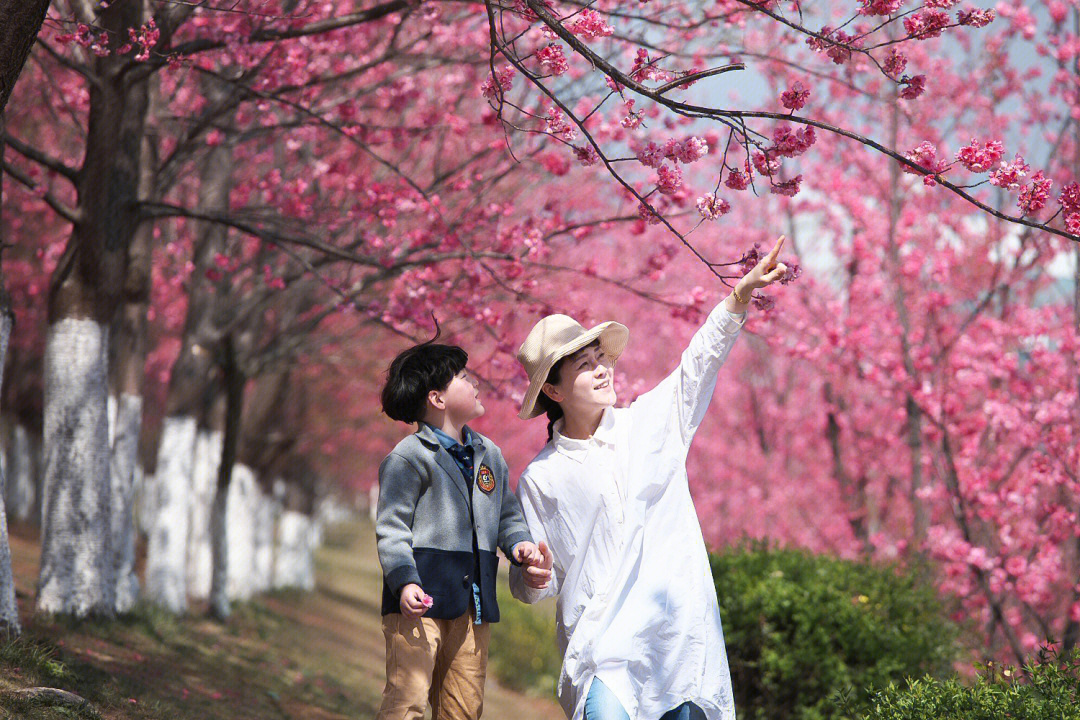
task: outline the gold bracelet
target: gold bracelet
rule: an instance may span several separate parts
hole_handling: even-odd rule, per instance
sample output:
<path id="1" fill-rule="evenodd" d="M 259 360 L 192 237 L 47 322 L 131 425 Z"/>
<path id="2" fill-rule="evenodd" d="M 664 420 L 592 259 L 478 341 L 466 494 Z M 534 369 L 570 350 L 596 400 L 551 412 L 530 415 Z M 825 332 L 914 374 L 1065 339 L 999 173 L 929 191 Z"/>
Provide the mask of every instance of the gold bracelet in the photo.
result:
<path id="1" fill-rule="evenodd" d="M 732 293 L 736 301 L 741 304 L 749 304 L 749 298 L 744 299 L 740 295 L 738 291 L 737 286 L 733 286 Z"/>

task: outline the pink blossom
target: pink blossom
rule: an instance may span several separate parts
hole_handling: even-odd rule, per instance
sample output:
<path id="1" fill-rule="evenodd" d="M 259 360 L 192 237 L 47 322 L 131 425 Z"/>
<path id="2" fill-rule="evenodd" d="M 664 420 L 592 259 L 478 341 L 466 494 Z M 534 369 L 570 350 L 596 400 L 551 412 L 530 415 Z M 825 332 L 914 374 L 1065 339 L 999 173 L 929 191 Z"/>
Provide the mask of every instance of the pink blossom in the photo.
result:
<path id="1" fill-rule="evenodd" d="M 922 95 L 925 89 L 926 77 L 920 74 L 909 78 L 905 77 L 900 83 L 906 87 L 899 92 L 899 97 L 903 99 L 915 99 Z"/>
<path id="2" fill-rule="evenodd" d="M 824 26 L 819 32 L 819 37 L 809 37 L 806 42 L 811 49 L 820 52 L 824 52 L 837 64 L 842 64 L 851 58 L 851 48 L 857 45 L 855 37 L 839 30 L 835 30 L 828 26 Z"/>
<path id="3" fill-rule="evenodd" d="M 551 104 L 547 111 L 547 115 L 545 119 L 547 132 L 568 142 L 573 142 L 577 137 L 577 127 L 569 123 L 559 108 Z"/>
<path id="4" fill-rule="evenodd" d="M 753 164 L 755 169 L 760 175 L 767 176 L 775 175 L 779 171 L 781 164 L 781 160 L 765 153 L 761 152 L 756 152 L 753 157 Z"/>
<path id="5" fill-rule="evenodd" d="M 693 163 L 703 157 L 708 153 L 708 144 L 702 137 L 692 136 L 677 144 L 674 155 L 671 159 L 687 164 Z"/>
<path id="6" fill-rule="evenodd" d="M 639 203 L 637 215 L 648 224 L 652 225 L 659 224 L 661 221 L 660 217 L 644 203 Z"/>
<path id="7" fill-rule="evenodd" d="M 928 141 L 924 141 L 905 155 L 908 160 L 928 170 L 929 174 L 906 165 L 902 166 L 902 171 L 913 174 L 924 175 L 924 183 L 930 185 L 934 184 L 934 175 L 944 172 L 947 168 L 946 164 L 943 160 L 938 158 L 936 147 Z"/>
<path id="8" fill-rule="evenodd" d="M 1039 170 L 1032 177 L 1032 185 L 1022 188 L 1018 201 L 1018 205 L 1024 215 L 1033 214 L 1045 207 L 1049 197 L 1052 180 L 1044 177 L 1043 171 Z"/>
<path id="9" fill-rule="evenodd" d="M 927 39 L 940 36 L 942 30 L 949 25 L 950 16 L 943 10 L 931 7 L 905 18 L 903 22 L 905 28 L 910 38 Z"/>
<path id="10" fill-rule="evenodd" d="M 643 111 L 634 111 L 635 99 L 627 99 L 624 104 L 626 114 L 620 122 L 623 127 L 629 129 L 635 129 L 641 125 L 643 120 Z"/>
<path id="11" fill-rule="evenodd" d="M 1010 190 L 1017 190 L 1019 188 L 1030 168 L 1021 155 L 1016 154 L 1012 163 L 1008 163 L 1001 161 L 998 168 L 991 172 L 989 180 L 992 185 Z"/>
<path id="12" fill-rule="evenodd" d="M 1066 213 L 1073 213 L 1080 212 L 1080 183 L 1073 182 L 1064 186 L 1058 200 Z"/>
<path id="13" fill-rule="evenodd" d="M 537 161 L 551 174 L 557 176 L 564 176 L 570 169 L 570 163 L 568 158 L 563 155 L 552 152 L 548 152 L 540 154 Z"/>
<path id="14" fill-rule="evenodd" d="M 481 92 L 484 97 L 490 100 L 494 98 L 499 94 L 507 93 L 512 87 L 512 80 L 516 70 L 510 65 L 503 65 L 496 73 L 494 77 L 490 75 L 488 77 L 481 86 Z"/>
<path id="15" fill-rule="evenodd" d="M 567 29 L 572 33 L 586 40 L 590 40 L 609 36 L 613 34 L 614 30 L 603 18 L 600 14 L 591 9 L 585 9 L 578 18 L 567 25 Z"/>
<path id="16" fill-rule="evenodd" d="M 708 220 L 715 220 L 730 211 L 730 204 L 725 200 L 717 197 L 713 194 L 707 194 L 698 198 L 696 202 L 696 206 L 703 219 Z"/>
<path id="17" fill-rule="evenodd" d="M 788 197 L 794 197 L 800 190 L 800 186 L 803 178 L 801 174 L 787 181 L 776 183 L 772 185 L 771 191 L 776 194 Z"/>
<path id="18" fill-rule="evenodd" d="M 958 11 L 957 18 L 959 24 L 979 28 L 984 27 L 993 21 L 996 17 L 996 13 L 994 9 L 981 9 L 972 7 Z"/>
<path id="19" fill-rule="evenodd" d="M 1066 213 L 1065 220 L 1065 227 L 1067 232 L 1073 235 L 1080 235 L 1080 212 Z"/>
<path id="20" fill-rule="evenodd" d="M 660 192 L 667 195 L 674 195 L 682 185 L 682 170 L 677 164 L 672 166 L 662 165 L 657 169 L 657 186 Z"/>
<path id="21" fill-rule="evenodd" d="M 564 73 L 569 69 L 567 60 L 564 54 L 563 48 L 559 44 L 551 43 L 537 52 L 537 58 L 539 59 L 541 67 L 544 71 L 554 76 L 558 76 Z"/>
<path id="22" fill-rule="evenodd" d="M 773 139 L 775 144 L 769 151 L 783 157 L 794 157 L 805 152 L 813 145 L 816 139 L 814 128 L 806 125 L 793 133 L 789 125 L 781 125 L 774 130 Z"/>
<path id="23" fill-rule="evenodd" d="M 907 57 L 894 46 L 890 51 L 883 64 L 884 72 L 890 77 L 896 79 L 902 74 L 907 65 Z"/>
<path id="24" fill-rule="evenodd" d="M 738 169 L 733 169 L 728 172 L 727 178 L 725 182 L 725 186 L 734 190 L 745 190 L 750 184 L 750 177 L 749 173 Z"/>
<path id="25" fill-rule="evenodd" d="M 574 152 L 576 157 L 581 164 L 586 167 L 594 165 L 600 162 L 600 158 L 592 144 L 580 147 L 574 146 Z"/>
<path id="26" fill-rule="evenodd" d="M 804 87 L 800 81 L 796 81 L 789 89 L 782 93 L 780 99 L 783 106 L 790 110 L 801 110 L 805 105 L 806 101 L 810 94 L 810 91 Z"/>
<path id="27" fill-rule="evenodd" d="M 881 15 L 885 16 L 893 14 L 904 4 L 904 0 L 859 0 L 860 6 L 859 13 L 865 15 Z"/>
<path id="28" fill-rule="evenodd" d="M 970 144 L 957 152 L 956 158 L 964 167 L 973 172 L 984 172 L 997 164 L 1003 153 L 1003 146 L 1000 140 L 988 141 L 981 145 L 973 138 Z"/>
<path id="29" fill-rule="evenodd" d="M 637 157 L 640 162 L 647 167 L 656 168 L 662 164 L 665 156 L 664 149 L 657 146 L 655 142 L 650 141 L 645 147 L 637 153 Z"/>

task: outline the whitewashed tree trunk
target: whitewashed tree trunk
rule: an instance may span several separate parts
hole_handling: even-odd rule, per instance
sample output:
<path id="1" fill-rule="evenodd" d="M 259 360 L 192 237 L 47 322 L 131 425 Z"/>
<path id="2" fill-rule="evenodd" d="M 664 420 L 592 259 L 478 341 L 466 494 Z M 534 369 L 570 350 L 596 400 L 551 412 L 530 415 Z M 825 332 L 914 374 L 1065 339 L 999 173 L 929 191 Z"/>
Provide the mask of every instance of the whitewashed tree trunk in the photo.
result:
<path id="1" fill-rule="evenodd" d="M 307 515 L 293 510 L 285 510 L 278 521 L 278 546 L 276 555 L 275 588 L 296 587 L 308 590 L 315 589 L 312 552 L 314 548 L 311 517 Z"/>
<path id="2" fill-rule="evenodd" d="M 143 467 L 137 463 L 133 474 L 135 518 L 137 530 L 145 536 L 149 535 L 152 522 L 158 502 L 154 475 L 146 473 Z"/>
<path id="3" fill-rule="evenodd" d="M 38 610 L 81 617 L 91 613 L 112 614 L 115 606 L 115 575 L 111 553 L 108 427 L 106 414 L 108 326 L 89 319 L 63 318 L 50 324 L 45 353 L 44 447 L 46 456 L 43 488 L 41 560 L 37 602 Z"/>
<path id="4" fill-rule="evenodd" d="M 136 531 L 133 514 L 134 506 L 134 478 L 142 420 L 142 396 L 124 394 L 112 403 L 116 409 L 112 425 L 111 451 L 112 537 L 116 577 L 116 610 L 122 613 L 130 611 L 138 600 L 139 582 L 135 572 L 135 551 Z"/>
<path id="5" fill-rule="evenodd" d="M 222 451 L 223 431 L 200 429 L 197 435 L 191 496 L 190 526 L 187 561 L 188 591 L 190 596 L 201 599 L 209 598 L 211 586 L 213 565 L 211 538 L 211 516 L 218 471 Z"/>
<path id="6" fill-rule="evenodd" d="M 255 530 L 254 575 L 253 579 L 256 592 L 263 592 L 269 590 L 273 584 L 274 562 L 275 527 L 280 511 L 280 503 L 272 495 L 259 490 L 257 496 L 257 508 Z"/>
<path id="7" fill-rule="evenodd" d="M 227 593 L 230 600 L 243 601 L 250 599 L 253 593 L 255 561 L 255 527 L 259 489 L 253 470 L 244 464 L 236 463 L 233 468 L 226 500 L 226 514 L 227 535 L 225 545 L 228 549 L 227 558 Z"/>
<path id="8" fill-rule="evenodd" d="M 157 503 L 148 539 L 145 590 L 148 599 L 175 613 L 187 611 L 187 550 L 190 514 L 191 487 L 197 427 L 196 418 L 189 416 L 165 417 L 161 435 L 155 481 Z"/>
<path id="9" fill-rule="evenodd" d="M 5 476 L 7 484 L 4 496 L 9 516 L 20 521 L 26 521 L 33 518 L 37 492 L 37 477 L 38 457 L 28 429 L 23 424 L 15 424 L 8 449 Z"/>
<path id="10" fill-rule="evenodd" d="M 16 602 L 14 581 L 8 537 L 6 515 L 4 503 L 5 491 L 5 477 L 0 473 L 0 635 L 19 635 L 21 631 Z M 11 315 L 5 312 L 0 312 L 0 388 L 2 388 L 4 362 L 13 322 Z"/>

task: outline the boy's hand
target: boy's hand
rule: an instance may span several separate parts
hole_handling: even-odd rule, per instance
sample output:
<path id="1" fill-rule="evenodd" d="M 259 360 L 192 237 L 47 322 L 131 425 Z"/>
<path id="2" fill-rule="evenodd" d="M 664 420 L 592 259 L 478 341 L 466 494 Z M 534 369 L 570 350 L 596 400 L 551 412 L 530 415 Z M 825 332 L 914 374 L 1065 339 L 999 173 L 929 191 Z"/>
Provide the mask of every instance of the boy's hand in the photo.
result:
<path id="1" fill-rule="evenodd" d="M 402 589 L 400 597 L 400 610 L 403 615 L 411 619 L 417 619 L 421 617 L 431 605 L 431 599 L 426 594 L 420 586 L 414 583 L 410 583 Z"/>
<path id="2" fill-rule="evenodd" d="M 534 589 L 542 589 L 547 587 L 551 577 L 551 570 L 553 563 L 553 557 L 545 543 L 541 541 L 538 545 L 528 542 L 519 543 L 513 550 L 515 560 L 523 565 L 523 578 L 526 585 Z"/>

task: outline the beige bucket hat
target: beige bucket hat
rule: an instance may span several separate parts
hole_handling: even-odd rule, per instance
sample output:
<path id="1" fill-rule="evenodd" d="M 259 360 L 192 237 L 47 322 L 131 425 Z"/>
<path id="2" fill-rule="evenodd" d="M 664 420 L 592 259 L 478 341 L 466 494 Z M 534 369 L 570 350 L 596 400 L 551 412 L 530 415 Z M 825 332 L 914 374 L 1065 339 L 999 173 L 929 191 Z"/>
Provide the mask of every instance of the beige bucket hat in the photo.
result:
<path id="1" fill-rule="evenodd" d="M 616 360 L 626 347 L 630 330 L 623 325 L 612 321 L 602 323 L 588 330 L 567 315 L 555 314 L 545 317 L 536 323 L 520 347 L 516 357 L 529 375 L 530 384 L 522 402 L 519 417 L 524 420 L 535 417 L 543 412 L 536 405 L 536 400 L 552 368 L 560 359 L 581 349 L 598 339 L 602 350 Z"/>

